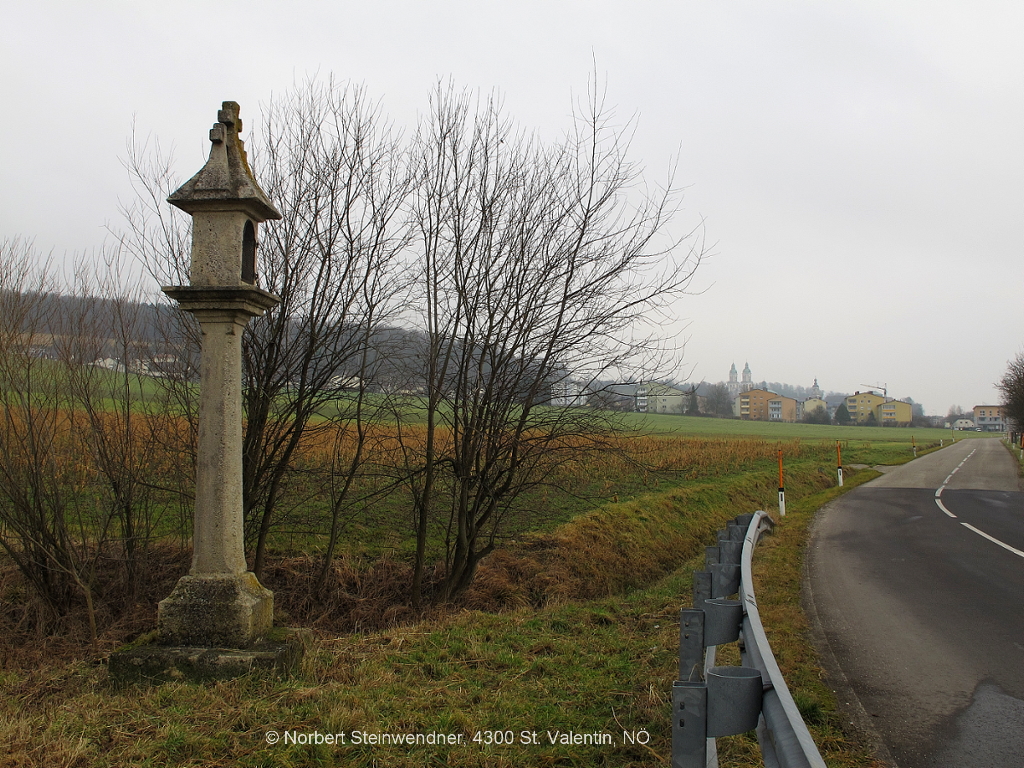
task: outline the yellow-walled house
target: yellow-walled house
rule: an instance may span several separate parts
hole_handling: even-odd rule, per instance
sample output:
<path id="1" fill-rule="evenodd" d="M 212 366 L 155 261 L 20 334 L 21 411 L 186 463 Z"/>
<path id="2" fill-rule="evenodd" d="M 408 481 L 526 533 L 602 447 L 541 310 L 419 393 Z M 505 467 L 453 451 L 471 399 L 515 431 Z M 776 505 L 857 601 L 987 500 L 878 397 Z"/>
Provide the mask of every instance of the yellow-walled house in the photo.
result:
<path id="1" fill-rule="evenodd" d="M 739 394 L 734 401 L 734 415 L 746 420 L 768 420 L 768 401 L 776 396 L 775 393 L 759 389 L 752 389 Z"/>
<path id="2" fill-rule="evenodd" d="M 913 407 L 911 403 L 897 400 L 893 400 L 880 404 L 877 409 L 876 418 L 879 424 L 884 426 L 909 425 L 913 419 Z"/>
<path id="3" fill-rule="evenodd" d="M 798 410 L 798 419 L 802 418 L 814 412 L 818 407 L 822 408 L 827 414 L 829 410 L 828 404 L 824 399 L 811 397 L 805 400 L 800 404 L 800 408 Z"/>
<path id="4" fill-rule="evenodd" d="M 769 420 L 774 421 L 793 422 L 797 421 L 798 408 L 799 402 L 793 398 L 777 395 L 769 401 Z"/>
<path id="5" fill-rule="evenodd" d="M 759 389 L 752 389 L 737 396 L 734 401 L 734 415 L 746 420 L 770 421 L 784 421 L 795 422 L 797 418 L 797 400 L 770 391 Z"/>
<path id="6" fill-rule="evenodd" d="M 1001 406 L 989 405 L 977 405 L 973 408 L 975 427 L 980 430 L 985 431 L 1000 432 L 1006 430 L 1006 420 Z"/>
<path id="7" fill-rule="evenodd" d="M 846 398 L 846 406 L 852 421 L 859 423 L 866 423 L 872 415 L 878 420 L 877 410 L 879 406 L 886 402 L 886 398 L 873 392 L 870 391 L 866 392 L 857 392 L 853 395 Z"/>

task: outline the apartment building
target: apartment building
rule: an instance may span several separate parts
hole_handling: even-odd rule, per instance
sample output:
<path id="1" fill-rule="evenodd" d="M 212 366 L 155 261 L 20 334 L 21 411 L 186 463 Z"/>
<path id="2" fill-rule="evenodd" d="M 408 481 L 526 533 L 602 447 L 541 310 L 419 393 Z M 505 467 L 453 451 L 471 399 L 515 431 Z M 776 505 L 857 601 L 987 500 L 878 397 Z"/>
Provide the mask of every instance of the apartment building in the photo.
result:
<path id="1" fill-rule="evenodd" d="M 777 395 L 768 401 L 769 411 L 769 421 L 776 421 L 793 422 L 797 421 L 800 409 L 800 403 L 793 398 Z"/>
<path id="2" fill-rule="evenodd" d="M 746 420 L 795 422 L 797 418 L 798 403 L 795 399 L 783 396 L 773 392 L 761 389 L 752 389 L 737 396 L 734 401 L 734 415 Z"/>
<path id="3" fill-rule="evenodd" d="M 674 386 L 658 382 L 648 382 L 637 385 L 635 397 L 636 403 L 635 409 L 639 412 L 648 413 L 667 413 L 682 414 L 687 412 L 690 402 L 691 393 Z M 698 398 L 698 407 L 705 407 L 704 398 L 696 395 L 691 395 Z"/>
<path id="4" fill-rule="evenodd" d="M 911 403 L 897 400 L 890 400 L 879 405 L 876 416 L 877 421 L 881 425 L 886 426 L 909 425 L 913 420 L 913 407 Z"/>
<path id="5" fill-rule="evenodd" d="M 867 423 L 873 417 L 877 422 L 879 418 L 877 411 L 878 407 L 886 402 L 886 398 L 873 392 L 857 392 L 853 395 L 846 398 L 846 406 L 852 421 L 858 423 Z"/>
<path id="6" fill-rule="evenodd" d="M 1002 407 L 993 405 L 976 405 L 973 409 L 975 428 L 988 432 L 1001 432 L 1006 430 L 1007 426 Z"/>

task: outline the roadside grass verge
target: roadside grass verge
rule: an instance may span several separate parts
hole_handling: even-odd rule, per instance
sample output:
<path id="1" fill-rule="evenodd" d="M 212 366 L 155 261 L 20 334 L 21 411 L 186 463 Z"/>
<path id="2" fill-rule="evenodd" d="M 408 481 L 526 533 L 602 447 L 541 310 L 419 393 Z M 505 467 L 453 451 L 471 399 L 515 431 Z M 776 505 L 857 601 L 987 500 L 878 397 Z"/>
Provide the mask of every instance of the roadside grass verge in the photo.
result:
<path id="1" fill-rule="evenodd" d="M 834 768 L 884 768 L 884 764 L 876 760 L 867 745 L 857 742 L 851 732 L 845 728 L 834 693 L 827 683 L 824 670 L 812 643 L 808 619 L 801 606 L 805 554 L 811 522 L 819 509 L 842 494 L 878 476 L 876 471 L 864 470 L 846 478 L 843 488 L 834 487 L 806 496 L 787 506 L 787 515 L 780 525 L 778 519 L 772 535 L 763 539 L 755 551 L 753 567 L 758 608 L 771 647 L 796 703 L 826 763 Z"/>
<path id="2" fill-rule="evenodd" d="M 1024 447 L 1012 444 L 1008 438 L 1002 441 L 1004 445 L 1017 462 L 1019 466 L 1019 474 L 1024 477 Z"/>
<path id="3" fill-rule="evenodd" d="M 827 683 L 824 671 L 812 642 L 809 622 L 801 607 L 804 556 L 811 522 L 821 507 L 846 492 L 880 475 L 876 470 L 862 470 L 847 477 L 843 488 L 833 487 L 804 496 L 792 504 L 787 504 L 787 515 L 781 522 L 777 514 L 772 514 L 776 524 L 772 534 L 762 539 L 754 553 L 753 572 L 758 610 L 772 650 L 788 687 L 822 757 L 830 768 L 886 768 L 886 764 L 877 760 L 868 745 L 859 740 L 855 733 L 845 727 L 834 693 Z M 764 765 L 755 733 L 751 732 L 717 740 L 720 764 L 736 768 L 760 768 Z M 740 665 L 741 659 L 736 642 L 717 649 L 716 665 Z M 699 558 L 694 561 L 697 568 L 704 567 Z"/>

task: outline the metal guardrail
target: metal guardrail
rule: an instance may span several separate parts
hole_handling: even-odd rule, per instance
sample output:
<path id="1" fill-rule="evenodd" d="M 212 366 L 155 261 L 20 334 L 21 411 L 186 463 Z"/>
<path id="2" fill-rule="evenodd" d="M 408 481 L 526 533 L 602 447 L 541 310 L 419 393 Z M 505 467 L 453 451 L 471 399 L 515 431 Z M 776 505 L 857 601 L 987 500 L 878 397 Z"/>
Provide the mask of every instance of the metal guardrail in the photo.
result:
<path id="1" fill-rule="evenodd" d="M 757 609 L 751 570 L 753 551 L 762 535 L 774 527 L 771 518 L 763 511 L 740 516 L 718 535 L 718 546 L 706 547 L 706 570 L 694 574 L 694 608 L 681 610 L 680 629 L 679 678 L 673 685 L 672 768 L 718 768 L 715 738 L 756 729 L 766 768 L 826 768 L 784 680 L 770 648 Z M 718 667 L 714 665 L 716 646 L 740 639 L 742 667 Z M 735 593 L 739 600 L 725 599 Z"/>

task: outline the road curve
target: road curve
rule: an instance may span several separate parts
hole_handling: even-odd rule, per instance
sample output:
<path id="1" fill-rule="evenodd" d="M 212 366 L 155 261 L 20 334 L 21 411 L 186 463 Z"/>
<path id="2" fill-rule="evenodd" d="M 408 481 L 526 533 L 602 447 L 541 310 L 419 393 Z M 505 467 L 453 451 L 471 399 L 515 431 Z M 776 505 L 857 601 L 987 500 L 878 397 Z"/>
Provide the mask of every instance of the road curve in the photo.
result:
<path id="1" fill-rule="evenodd" d="M 882 756 L 902 768 L 976 768 L 1024 765 L 1024 502 L 1015 461 L 997 439 L 971 439 L 920 458 L 844 495 L 819 513 L 808 549 L 804 604 L 816 627 L 816 641 L 834 686 L 852 721 L 876 737 Z"/>

